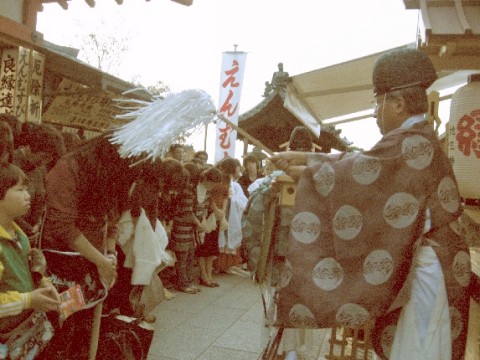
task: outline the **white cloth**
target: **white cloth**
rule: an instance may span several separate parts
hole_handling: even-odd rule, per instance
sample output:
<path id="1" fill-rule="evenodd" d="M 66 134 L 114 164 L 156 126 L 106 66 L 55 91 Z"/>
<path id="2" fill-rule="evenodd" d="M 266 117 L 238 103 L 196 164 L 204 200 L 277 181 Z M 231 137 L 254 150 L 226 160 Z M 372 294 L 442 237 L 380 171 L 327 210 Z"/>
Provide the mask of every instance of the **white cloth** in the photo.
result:
<path id="1" fill-rule="evenodd" d="M 143 208 L 139 217 L 135 222 L 130 213 L 130 211 L 126 211 L 122 216 L 119 222 L 119 236 L 118 240 L 126 257 L 124 266 L 133 270 L 131 282 L 132 285 L 150 285 L 152 276 L 156 274 L 159 267 L 162 263 L 170 263 L 173 261 L 170 254 L 164 250 L 168 243 L 168 238 L 165 230 L 160 221 L 156 220 L 156 227 L 154 231 L 145 212 Z"/>
<path id="2" fill-rule="evenodd" d="M 421 246 L 416 258 L 414 280 L 413 278 L 411 298 L 408 303 L 403 307 L 397 327 L 390 355 L 390 360 L 451 360 L 451 336 L 449 308 L 442 269 L 434 250 L 427 246 Z"/>
<path id="3" fill-rule="evenodd" d="M 262 177 L 255 180 L 249 185 L 247 189 L 249 194 L 251 194 L 261 186 L 267 179 L 266 177 Z"/>
<path id="4" fill-rule="evenodd" d="M 290 328 L 286 328 L 283 333 L 281 341 L 278 348 L 277 353 L 279 355 L 286 353 L 289 353 L 293 351 L 305 350 L 312 349 L 314 345 L 314 337 L 315 333 L 322 331 L 318 329 Z"/>
<path id="5" fill-rule="evenodd" d="M 391 350 L 390 360 L 443 360 L 451 359 L 451 328 L 448 301 L 442 268 L 433 248 L 429 246 L 420 246 L 415 259 L 415 267 L 410 300 L 402 309 Z M 401 128 L 408 128 L 420 122 L 425 120 L 425 115 L 421 114 L 409 118 L 402 124 Z M 431 227 L 430 210 L 426 208 L 424 233 L 428 232 Z"/>
<path id="6" fill-rule="evenodd" d="M 233 251 L 237 249 L 241 246 L 243 235 L 242 233 L 241 222 L 243 212 L 247 204 L 248 200 L 243 191 L 242 187 L 236 181 L 231 181 L 230 187 L 232 192 L 230 199 L 230 205 L 228 221 L 227 237 L 222 231 L 219 235 L 219 247 L 222 248 Z"/>

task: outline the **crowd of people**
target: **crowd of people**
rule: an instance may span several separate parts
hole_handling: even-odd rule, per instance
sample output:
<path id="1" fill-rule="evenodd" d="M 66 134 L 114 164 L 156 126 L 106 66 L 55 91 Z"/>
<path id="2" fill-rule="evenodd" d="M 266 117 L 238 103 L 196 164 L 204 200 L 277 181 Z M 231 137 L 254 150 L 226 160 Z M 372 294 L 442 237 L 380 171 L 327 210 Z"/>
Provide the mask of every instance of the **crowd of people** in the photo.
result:
<path id="1" fill-rule="evenodd" d="M 95 309 L 90 306 L 62 321 L 57 314 L 62 302 L 57 285 L 62 276 L 46 276 L 57 272 L 61 264 L 49 260 L 38 248 L 80 255 L 69 264 L 71 272 L 82 272 L 81 261 L 86 261 L 101 280 L 99 285 L 87 272 L 84 279 L 90 290 L 95 287 L 92 303 L 105 294 L 100 285 L 110 292 L 103 302 L 104 311 L 117 311 L 149 321 L 156 321 L 150 311 L 162 301 L 175 297 L 171 289 L 193 295 L 219 286 L 215 273 L 247 273 L 244 266 L 255 272 L 264 214 L 252 214 L 250 228 L 241 223 L 250 212 L 266 206 L 265 190 L 279 173 L 260 166 L 260 158 L 248 153 L 243 159 L 225 158 L 216 164 L 208 164 L 208 153 L 200 150 L 188 158 L 183 144 L 173 144 L 162 159 L 121 157 L 109 131 L 87 141 L 48 125 L 24 123 L 4 113 L 0 117 L 0 351 L 13 359 L 40 357 L 51 359 L 80 359 L 88 356 L 89 337 Z M 311 133 L 304 127 L 294 129 L 287 152 L 274 155 L 268 163 L 299 180 L 295 209 L 277 213 L 276 236 L 286 241 L 274 251 L 275 288 L 279 293 L 276 323 L 285 328 L 358 327 L 375 318 L 372 338 L 376 353 L 384 359 L 459 359 L 463 357 L 468 323 L 470 269 L 468 247 L 454 225 L 463 211 L 453 170 L 424 114 L 428 111 L 426 89 L 438 78 L 428 56 L 417 50 L 409 49 L 386 53 L 374 66 L 375 116 L 384 138 L 367 153 L 313 154 Z M 280 349 L 290 359 L 297 359 L 296 330 L 286 331 Z"/>
<path id="2" fill-rule="evenodd" d="M 241 272 L 243 263 L 241 217 L 248 198 L 236 181 L 242 172 L 240 160 L 227 158 L 214 165 L 208 163 L 208 153 L 200 150 L 187 158 L 183 144 L 173 144 L 162 159 L 143 161 L 136 158 L 121 158 L 108 132 L 86 141 L 73 133 L 63 133 L 51 125 L 22 123 L 12 115 L 2 114 L 0 118 L 1 186 L 0 225 L 0 317 L 2 332 L 1 345 L 19 327 L 32 322 L 33 313 L 48 312 L 44 322 L 54 336 L 43 353 L 50 359 L 81 358 L 87 356 L 94 309 L 89 307 L 61 322 L 57 313 L 61 305 L 60 288 L 48 279 L 53 274 L 58 281 L 61 264 L 47 256 L 50 250 L 67 253 L 74 252 L 93 266 L 109 294 L 103 303 L 103 312 L 115 311 L 151 322 L 156 320 L 151 312 L 162 300 L 174 298 L 175 290 L 194 295 L 203 289 L 219 287 L 214 274 L 228 272 L 234 267 Z M 45 264 L 39 275 L 33 272 L 31 261 L 34 251 Z M 69 258 L 71 272 L 83 272 L 81 261 Z M 42 336 L 37 336 L 37 351 L 43 349 Z M 32 344 L 22 344 L 24 349 L 30 349 Z M 14 250 L 21 247 L 21 254 Z"/>

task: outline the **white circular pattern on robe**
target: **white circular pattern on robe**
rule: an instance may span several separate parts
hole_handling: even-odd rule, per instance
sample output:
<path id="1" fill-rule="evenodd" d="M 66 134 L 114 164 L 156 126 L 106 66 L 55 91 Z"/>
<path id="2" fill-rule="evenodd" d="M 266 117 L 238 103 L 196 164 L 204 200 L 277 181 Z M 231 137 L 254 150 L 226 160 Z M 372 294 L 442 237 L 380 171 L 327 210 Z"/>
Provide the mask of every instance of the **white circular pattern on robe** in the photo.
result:
<path id="1" fill-rule="evenodd" d="M 382 349 L 384 353 L 387 357 L 390 355 L 391 348 L 393 344 L 395 334 L 396 330 L 396 326 L 394 325 L 389 325 L 384 328 L 384 329 L 381 335 L 381 339 L 380 340 Z"/>
<path id="2" fill-rule="evenodd" d="M 452 306 L 453 307 L 449 307 L 450 318 L 451 328 L 451 333 L 452 341 L 455 341 L 459 336 L 462 332 L 463 328 L 462 316 L 460 312 L 457 308 Z"/>
<path id="3" fill-rule="evenodd" d="M 344 271 L 341 265 L 335 259 L 330 257 L 331 258 L 325 258 L 318 262 L 312 272 L 313 278 L 314 283 L 321 289 L 326 291 L 330 291 L 335 289 L 342 283 L 344 276 Z"/>
<path id="4" fill-rule="evenodd" d="M 318 325 L 313 314 L 305 305 L 301 304 L 295 304 L 290 310 L 289 315 L 289 319 L 291 323 L 294 327 L 303 328 L 317 328 Z"/>
<path id="5" fill-rule="evenodd" d="M 379 285 L 385 283 L 389 279 L 393 272 L 394 266 L 394 262 L 392 257 L 388 251 L 378 249 L 369 253 L 365 259 L 363 265 L 364 277 L 367 282 L 372 285 Z"/>
<path id="6" fill-rule="evenodd" d="M 455 183 L 453 179 L 449 177 L 444 177 L 440 182 L 437 190 L 437 194 L 439 199 L 442 206 L 447 212 L 452 213 L 456 212 L 459 209 L 460 203 L 459 193 L 458 192 Z"/>
<path id="7" fill-rule="evenodd" d="M 376 181 L 380 174 L 381 170 L 381 163 L 377 158 L 373 157 L 367 156 L 360 154 L 355 160 L 353 164 L 352 171 L 352 175 L 355 181 L 363 185 L 369 185 Z"/>
<path id="8" fill-rule="evenodd" d="M 412 195 L 408 193 L 400 192 L 391 196 L 387 201 L 383 210 L 383 216 L 385 221 L 391 226 L 396 229 L 401 229 L 406 227 L 410 225 L 414 222 L 417 217 L 419 209 L 419 204 L 417 199 Z"/>
<path id="9" fill-rule="evenodd" d="M 337 323 L 347 327 L 353 327 L 362 326 L 369 318 L 369 313 L 366 309 L 359 305 L 351 303 L 348 303 L 341 306 L 338 310 L 336 314 L 336 321 Z"/>
<path id="10" fill-rule="evenodd" d="M 465 287 L 469 285 L 470 281 L 471 272 L 470 271 L 470 257 L 468 253 L 464 251 L 458 251 L 454 258 L 452 267 L 453 273 L 455 279 L 461 286 Z"/>
<path id="11" fill-rule="evenodd" d="M 430 141 L 426 138 L 422 136 L 418 135 L 414 135 L 405 139 L 402 143 L 402 156 L 408 166 L 415 169 L 420 170 L 424 169 L 431 164 L 433 158 L 434 152 L 433 146 Z"/>
<path id="12" fill-rule="evenodd" d="M 279 284 L 278 284 L 280 288 L 284 288 L 289 285 L 290 282 L 293 274 L 292 270 L 292 266 L 289 260 L 286 260 L 279 280 Z"/>
<path id="13" fill-rule="evenodd" d="M 316 191 L 323 196 L 327 196 L 332 190 L 334 186 L 335 182 L 335 172 L 333 168 L 330 164 L 326 163 L 321 166 L 321 168 L 314 174 L 313 178 L 315 186 Z"/>
<path id="14" fill-rule="evenodd" d="M 317 240 L 319 236 L 320 232 L 320 226 L 321 226 L 319 218 L 314 214 L 310 212 L 301 212 L 296 214 L 292 221 L 290 230 L 294 238 L 298 241 L 304 244 L 310 244 Z"/>
<path id="15" fill-rule="evenodd" d="M 344 240 L 351 240 L 355 238 L 360 232 L 362 228 L 363 224 L 363 217 L 360 211 L 356 208 L 350 205 L 342 205 L 337 211 L 334 216 L 332 225 L 335 233 L 339 237 Z"/>

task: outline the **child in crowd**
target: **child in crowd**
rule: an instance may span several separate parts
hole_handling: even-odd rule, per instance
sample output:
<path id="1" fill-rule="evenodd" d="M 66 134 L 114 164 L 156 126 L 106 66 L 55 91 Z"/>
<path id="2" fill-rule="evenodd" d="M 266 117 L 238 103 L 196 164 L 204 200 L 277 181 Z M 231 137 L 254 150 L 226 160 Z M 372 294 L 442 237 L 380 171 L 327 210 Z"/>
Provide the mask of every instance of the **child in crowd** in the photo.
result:
<path id="1" fill-rule="evenodd" d="M 29 266 L 30 257 L 38 259 L 39 253 L 32 254 L 30 247 L 29 240 L 23 231 L 16 225 L 15 220 L 25 215 L 30 207 L 30 196 L 27 190 L 26 176 L 21 169 L 13 164 L 0 164 L 0 357 L 14 359 L 33 359 L 44 347 L 53 335 L 51 327 L 43 312 L 58 311 L 60 303 L 60 296 L 48 280 L 37 273 L 32 273 Z M 35 275 L 39 275 L 38 279 Z"/>
<path id="2" fill-rule="evenodd" d="M 200 170 L 196 164 L 189 162 L 184 164 L 185 169 L 189 172 L 189 183 L 177 197 L 177 200 L 171 235 L 172 247 L 175 252 L 177 260 L 176 265 L 176 285 L 178 290 L 190 294 L 197 294 L 200 290 L 194 285 L 194 281 L 192 273 L 194 265 L 195 243 L 195 229 L 204 230 L 205 224 L 200 221 L 195 215 L 196 201 L 195 191 L 199 180 Z"/>
<path id="3" fill-rule="evenodd" d="M 244 172 L 238 180 L 239 185 L 240 184 L 245 195 L 248 198 L 250 195 L 248 188 L 255 180 L 259 178 L 258 167 L 259 169 L 259 162 L 257 158 L 254 154 L 251 153 L 244 156 L 243 161 Z"/>
<path id="4" fill-rule="evenodd" d="M 206 236 L 206 232 L 201 229 L 197 229 L 196 239 L 197 243 L 195 254 L 199 262 L 200 274 L 200 284 L 207 287 L 218 287 L 217 283 L 213 281 L 212 275 L 213 269 L 213 263 L 218 253 L 218 231 L 216 232 L 217 237 Z M 220 184 L 222 180 L 222 172 L 216 167 L 211 167 L 202 171 L 199 181 L 196 187 L 196 197 L 197 205 L 196 216 L 202 222 L 206 223 L 207 217 L 213 214 L 213 210 L 209 211 L 210 207 L 210 192 L 215 186 Z M 208 229 L 213 231 L 213 229 Z"/>
<path id="5" fill-rule="evenodd" d="M 228 224 L 228 228 L 220 226 L 218 238 L 219 254 L 214 265 L 215 269 L 218 273 L 226 273 L 233 269 L 238 270 L 238 266 L 242 265 L 242 259 L 240 255 L 240 248 L 242 241 L 241 218 L 248 200 L 244 193 L 239 183 L 234 180 L 240 171 L 241 165 L 238 159 L 228 158 L 223 158 L 217 165 L 222 172 L 223 176 L 223 185 L 227 190 L 227 197 L 222 199 L 223 216 Z M 218 194 L 216 193 L 217 205 L 220 204 Z M 212 195 L 216 192 L 214 189 Z"/>

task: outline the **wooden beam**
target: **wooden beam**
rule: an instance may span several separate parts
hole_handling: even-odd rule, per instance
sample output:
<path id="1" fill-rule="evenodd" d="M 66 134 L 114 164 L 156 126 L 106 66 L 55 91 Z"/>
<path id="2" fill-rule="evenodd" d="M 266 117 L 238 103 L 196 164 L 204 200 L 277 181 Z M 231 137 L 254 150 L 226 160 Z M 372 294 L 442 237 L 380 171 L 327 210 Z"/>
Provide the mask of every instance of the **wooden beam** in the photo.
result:
<path id="1" fill-rule="evenodd" d="M 473 55 L 457 55 L 440 57 L 436 56 L 429 56 L 437 72 L 443 70 L 451 70 L 455 71 L 460 70 L 480 70 L 480 55 L 471 54 Z"/>
<path id="2" fill-rule="evenodd" d="M 455 2 L 455 7 L 459 21 L 460 21 L 461 25 L 464 30 L 464 34 L 466 34 L 471 35 L 473 32 L 471 27 L 465 15 L 464 9 L 461 2 Z"/>
<path id="3" fill-rule="evenodd" d="M 342 94 L 348 92 L 348 93 L 367 90 L 373 89 L 371 84 L 365 84 L 363 85 L 349 86 L 347 87 L 335 88 L 324 90 L 298 92 L 299 95 L 304 98 L 309 98 L 313 97 L 333 95 L 338 94 Z"/>
<path id="4" fill-rule="evenodd" d="M 23 21 L 22 21 L 25 26 L 33 30 L 37 29 L 36 28 L 37 22 L 37 13 L 43 10 L 43 6 L 40 0 L 26 0 L 24 1 L 23 10 Z"/>
<path id="5" fill-rule="evenodd" d="M 57 1 L 60 6 L 65 10 L 68 10 L 68 5 L 67 0 L 59 0 Z"/>
<path id="6" fill-rule="evenodd" d="M 193 0 L 171 0 L 171 1 L 187 6 L 189 6 L 193 4 Z"/>
<path id="7" fill-rule="evenodd" d="M 480 4 L 480 0 L 427 0 L 428 5 L 432 7 L 436 7 L 449 5 L 453 6 L 455 2 L 460 2 L 467 6 L 473 6 L 478 5 Z M 406 9 L 419 9 L 420 7 L 420 0 L 403 0 Z"/>
<path id="8" fill-rule="evenodd" d="M 222 114 L 218 114 L 217 117 L 233 128 L 245 138 L 249 140 L 253 145 L 257 146 L 271 156 L 275 155 L 274 154 L 273 152 L 262 143 L 258 140 L 236 125 L 234 124 L 226 118 Z"/>
<path id="9" fill-rule="evenodd" d="M 39 47 L 43 47 L 43 35 L 40 33 L 9 18 L 0 15 L 0 42 L 12 46 L 25 46 L 37 49 Z"/>

